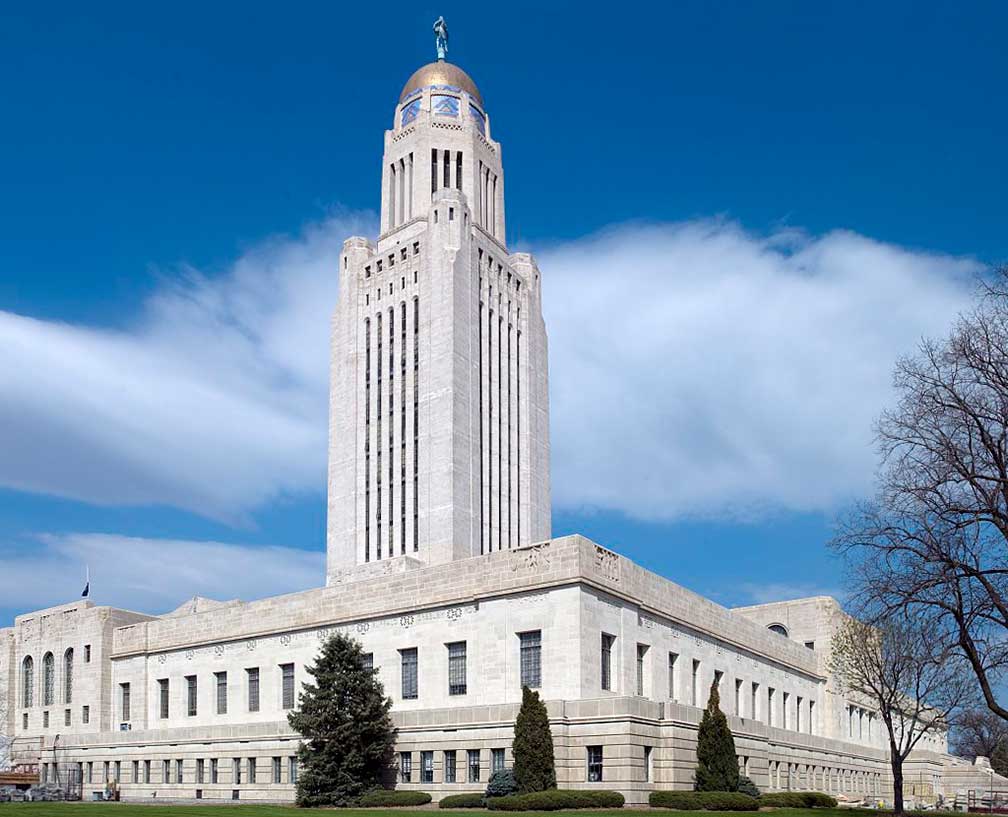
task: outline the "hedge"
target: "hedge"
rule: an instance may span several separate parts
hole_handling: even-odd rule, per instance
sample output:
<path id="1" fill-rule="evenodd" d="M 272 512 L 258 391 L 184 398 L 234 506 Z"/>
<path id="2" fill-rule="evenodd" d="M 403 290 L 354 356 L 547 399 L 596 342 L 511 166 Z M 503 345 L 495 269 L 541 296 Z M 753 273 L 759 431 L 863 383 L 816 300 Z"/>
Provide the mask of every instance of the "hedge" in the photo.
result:
<path id="1" fill-rule="evenodd" d="M 438 804 L 439 808 L 445 809 L 460 808 L 482 808 L 484 805 L 484 794 L 477 792 L 472 792 L 446 796 L 441 799 Z"/>
<path id="2" fill-rule="evenodd" d="M 409 807 L 423 805 L 431 802 L 432 798 L 429 793 L 421 791 L 376 790 L 362 795 L 355 805 L 362 807 Z"/>
<path id="3" fill-rule="evenodd" d="M 569 809 L 622 808 L 625 802 L 623 795 L 615 791 L 599 790 L 572 790 L 553 789 L 544 791 L 490 798 L 486 799 L 486 806 L 491 810 L 516 811 L 547 811 Z"/>
<path id="4" fill-rule="evenodd" d="M 695 811 L 699 810 L 720 811 L 757 811 L 760 803 L 757 799 L 741 793 L 732 792 L 662 791 L 653 791 L 649 797 L 649 804 L 653 807 Z"/>
<path id="5" fill-rule="evenodd" d="M 829 808 L 837 808 L 837 799 L 821 792 L 775 792 L 761 795 L 758 800 L 760 806 L 792 808 L 814 808 L 818 807 Z"/>

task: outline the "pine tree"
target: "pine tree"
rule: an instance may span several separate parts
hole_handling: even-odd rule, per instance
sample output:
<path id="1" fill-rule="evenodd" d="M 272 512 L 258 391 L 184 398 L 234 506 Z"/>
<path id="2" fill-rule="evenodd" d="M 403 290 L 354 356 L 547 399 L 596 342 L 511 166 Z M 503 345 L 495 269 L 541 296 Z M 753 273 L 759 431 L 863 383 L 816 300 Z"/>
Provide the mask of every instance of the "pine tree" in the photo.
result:
<path id="1" fill-rule="evenodd" d="M 699 791 L 722 791 L 733 792 L 738 790 L 739 782 L 738 764 L 733 737 L 729 729 L 726 717 L 720 709 L 718 685 L 716 680 L 712 683 L 708 703 L 699 725 L 697 751 L 698 765 L 695 777 L 695 788 Z"/>
<path id="2" fill-rule="evenodd" d="M 553 741 L 546 708 L 538 693 L 523 686 L 522 695 L 522 704 L 515 723 L 515 735 L 513 743 L 514 765 L 514 775 L 520 792 L 525 793 L 556 788 Z"/>
<path id="3" fill-rule="evenodd" d="M 304 684 L 299 699 L 299 708 L 288 715 L 289 724 L 305 739 L 298 746 L 299 771 L 296 798 L 300 806 L 349 805 L 359 796 L 390 779 L 394 754 L 395 731 L 389 713 L 392 704 L 376 676 L 377 670 L 365 668 L 360 644 L 345 635 L 335 634 L 325 642 L 314 664 L 305 669 L 315 682 Z"/>

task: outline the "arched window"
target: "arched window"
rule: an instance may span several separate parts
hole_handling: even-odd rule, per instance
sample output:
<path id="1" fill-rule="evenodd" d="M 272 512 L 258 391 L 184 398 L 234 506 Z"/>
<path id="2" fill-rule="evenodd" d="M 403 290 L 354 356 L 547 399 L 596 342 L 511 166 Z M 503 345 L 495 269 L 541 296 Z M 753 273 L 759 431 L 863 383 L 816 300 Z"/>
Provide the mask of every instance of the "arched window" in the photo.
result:
<path id="1" fill-rule="evenodd" d="M 22 668 L 22 707 L 27 708 L 33 706 L 34 674 L 34 666 L 32 656 L 27 656 L 23 659 Z"/>
<path id="2" fill-rule="evenodd" d="M 43 661 L 43 706 L 52 706 L 54 699 L 54 678 L 55 674 L 54 659 L 53 653 L 49 652 L 45 654 Z"/>
<path id="3" fill-rule="evenodd" d="M 64 655 L 64 672 L 63 677 L 64 699 L 64 703 L 69 704 L 72 702 L 73 677 L 73 666 L 74 652 L 72 648 L 68 648 Z"/>
<path id="4" fill-rule="evenodd" d="M 768 629 L 772 632 L 776 633 L 785 637 L 788 637 L 788 631 L 784 625 L 775 623 L 768 626 Z"/>

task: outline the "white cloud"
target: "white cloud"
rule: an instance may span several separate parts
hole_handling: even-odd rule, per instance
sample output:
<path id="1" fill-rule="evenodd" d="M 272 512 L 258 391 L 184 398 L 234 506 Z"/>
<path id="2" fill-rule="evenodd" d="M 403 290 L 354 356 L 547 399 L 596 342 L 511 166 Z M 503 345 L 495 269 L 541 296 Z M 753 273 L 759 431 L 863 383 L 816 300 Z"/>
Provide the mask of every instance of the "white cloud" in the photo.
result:
<path id="1" fill-rule="evenodd" d="M 791 230 L 760 239 L 732 224 L 706 221 L 676 225 L 626 226 L 540 253 L 551 355 L 554 502 L 562 506 L 616 508 L 636 517 L 656 519 L 712 514 L 746 518 L 772 510 L 827 511 L 869 489 L 875 465 L 871 424 L 891 394 L 891 372 L 897 356 L 912 351 L 922 335 L 942 334 L 972 296 L 978 263 L 905 249 L 841 231 L 813 239 Z"/>
<path id="2" fill-rule="evenodd" d="M 540 255 L 551 353 L 554 500 L 561 506 L 607 508 L 654 520 L 706 514 L 752 515 L 767 510 L 824 510 L 867 489 L 874 469 L 870 422 L 890 395 L 891 365 L 924 334 L 942 333 L 970 296 L 974 262 L 903 249 L 839 231 L 814 239 L 792 231 L 756 237 L 729 223 L 703 221 L 672 225 L 631 225 L 545 249 Z M 283 495 L 325 490 L 329 315 L 336 298 L 336 260 L 344 236 L 372 232 L 371 220 L 347 215 L 313 225 L 299 237 L 274 239 L 244 254 L 225 275 L 209 278 L 189 269 L 162 288 L 124 330 L 61 324 L 0 312 L 0 485 L 108 505 L 162 503 L 233 521 Z"/>
<path id="3" fill-rule="evenodd" d="M 111 505 L 162 503 L 233 521 L 282 494 L 321 490 L 325 483 L 329 319 L 337 294 L 337 259 L 344 237 L 372 230 L 369 220 L 351 216 L 334 218 L 308 228 L 300 237 L 272 239 L 246 253 L 221 277 L 209 278 L 190 268 L 168 281 L 129 326 L 119 331 L 36 320 L 0 311 L 0 394 L 0 485 Z"/>
<path id="4" fill-rule="evenodd" d="M 324 581 L 324 552 L 277 547 L 236 545 L 214 542 L 140 538 L 98 533 L 43 536 L 29 552 L 0 552 L 0 597 L 5 608 L 12 610 L 33 610 L 74 600 L 83 589 L 85 565 L 91 566 L 91 599 L 97 603 L 151 613 L 168 612 L 195 594 L 222 600 L 237 598 L 248 600 L 322 585 Z"/>
<path id="5" fill-rule="evenodd" d="M 753 583 L 743 582 L 738 587 L 738 592 L 733 600 L 735 606 L 762 604 L 818 596 L 829 596 L 839 599 L 845 596 L 838 587 L 826 587 L 822 585 L 806 583 Z"/>

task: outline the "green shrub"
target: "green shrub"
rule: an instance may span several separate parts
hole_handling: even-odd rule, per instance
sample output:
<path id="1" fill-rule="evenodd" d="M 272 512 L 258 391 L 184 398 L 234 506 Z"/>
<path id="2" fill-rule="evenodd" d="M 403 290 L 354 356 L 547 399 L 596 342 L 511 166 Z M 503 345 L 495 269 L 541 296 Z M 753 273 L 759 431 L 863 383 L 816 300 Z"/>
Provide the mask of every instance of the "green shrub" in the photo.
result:
<path id="1" fill-rule="evenodd" d="M 820 792 L 776 792 L 764 794 L 759 797 L 759 805 L 766 807 L 793 808 L 837 808 L 837 802 L 834 797 Z"/>
<path id="2" fill-rule="evenodd" d="M 460 808 L 482 808 L 484 805 L 484 795 L 476 792 L 451 795 L 441 799 L 438 804 L 439 808 L 445 809 Z"/>
<path id="3" fill-rule="evenodd" d="M 519 787 L 514 773 L 512 769 L 504 769 L 493 772 L 491 775 L 485 793 L 485 797 L 499 797 L 512 795 L 518 793 Z"/>
<path id="4" fill-rule="evenodd" d="M 364 794 L 357 800 L 356 805 L 362 807 L 409 807 L 423 805 L 431 802 L 432 798 L 429 793 L 421 791 L 411 791 L 383 790 L 379 789 Z"/>
<path id="5" fill-rule="evenodd" d="M 740 775 L 739 779 L 738 792 L 749 796 L 758 798 L 760 796 L 760 792 L 758 788 L 748 776 Z"/>
<path id="6" fill-rule="evenodd" d="M 491 810 L 516 811 L 549 811 L 565 809 L 621 808 L 624 804 L 624 796 L 616 791 L 598 790 L 571 790 L 551 789 L 543 791 L 486 799 L 486 805 Z"/>
<path id="7" fill-rule="evenodd" d="M 649 797 L 649 804 L 654 807 L 694 811 L 698 810 L 719 811 L 754 811 L 758 810 L 760 803 L 757 799 L 748 795 L 736 792 L 692 791 L 653 791 Z"/>

